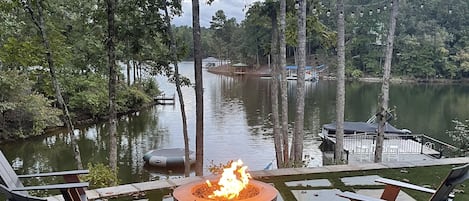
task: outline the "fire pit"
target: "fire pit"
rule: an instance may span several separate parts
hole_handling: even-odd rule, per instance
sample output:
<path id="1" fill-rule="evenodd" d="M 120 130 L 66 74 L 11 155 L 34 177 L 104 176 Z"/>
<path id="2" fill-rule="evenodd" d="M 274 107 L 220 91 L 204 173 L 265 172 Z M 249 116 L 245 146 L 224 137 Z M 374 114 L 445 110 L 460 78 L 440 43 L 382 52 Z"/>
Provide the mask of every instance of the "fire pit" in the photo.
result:
<path id="1" fill-rule="evenodd" d="M 213 199 L 208 197 L 212 192 L 207 188 L 207 184 L 203 181 L 199 181 L 180 186 L 175 189 L 173 193 L 174 201 L 199 201 L 230 200 L 228 199 Z M 247 188 L 240 192 L 239 197 L 231 200 L 254 201 L 277 201 L 277 189 L 270 185 L 260 181 L 250 180 Z"/>
<path id="2" fill-rule="evenodd" d="M 187 184 L 180 186 L 173 192 L 174 201 L 229 201 L 233 200 L 250 201 L 276 201 L 278 192 L 273 186 L 259 181 L 250 180 L 250 175 L 244 171 L 248 168 L 246 166 L 242 166 L 242 161 L 240 160 L 237 162 L 233 162 L 230 168 L 225 168 L 222 175 L 218 180 L 214 179 L 209 179 L 205 181 L 200 181 Z"/>
<path id="3" fill-rule="evenodd" d="M 203 181 L 199 181 L 180 186 L 173 192 L 174 201 L 199 201 L 230 200 L 228 199 L 213 199 L 208 197 L 212 192 L 207 188 L 207 184 Z M 254 180 L 250 180 L 247 188 L 240 192 L 239 197 L 231 200 L 250 201 L 277 201 L 277 190 L 272 186 L 263 182 L 258 181 Z"/>

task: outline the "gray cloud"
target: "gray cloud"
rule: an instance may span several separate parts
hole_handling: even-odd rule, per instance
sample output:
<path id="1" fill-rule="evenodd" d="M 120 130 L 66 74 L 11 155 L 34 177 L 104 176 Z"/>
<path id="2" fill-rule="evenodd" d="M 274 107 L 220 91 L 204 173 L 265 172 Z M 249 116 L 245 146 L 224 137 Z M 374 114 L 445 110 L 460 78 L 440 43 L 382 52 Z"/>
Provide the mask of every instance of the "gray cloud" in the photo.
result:
<path id="1" fill-rule="evenodd" d="M 201 26 L 205 27 L 209 27 L 212 16 L 219 10 L 223 10 L 228 19 L 234 17 L 239 22 L 244 21 L 245 14 L 243 9 L 250 4 L 255 1 L 264 1 L 262 0 L 215 0 L 211 5 L 205 4 L 206 0 L 200 0 L 200 22 Z M 185 25 L 192 26 L 192 5 L 191 0 L 183 0 L 182 5 L 183 15 L 174 17 L 172 23 L 178 26 Z"/>

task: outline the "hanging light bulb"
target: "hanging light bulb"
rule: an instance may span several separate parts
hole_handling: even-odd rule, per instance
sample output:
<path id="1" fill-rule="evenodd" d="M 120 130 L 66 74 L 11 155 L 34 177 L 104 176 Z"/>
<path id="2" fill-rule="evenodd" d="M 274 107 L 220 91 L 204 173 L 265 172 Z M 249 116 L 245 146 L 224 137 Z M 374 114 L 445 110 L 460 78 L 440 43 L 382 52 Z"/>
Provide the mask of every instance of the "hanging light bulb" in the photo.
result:
<path id="1" fill-rule="evenodd" d="M 374 14 L 373 13 L 373 10 L 370 9 L 369 14 L 370 15 Z"/>
<path id="2" fill-rule="evenodd" d="M 424 4 L 422 3 L 420 6 L 420 8 L 424 9 L 422 8 L 424 8 Z"/>
<path id="3" fill-rule="evenodd" d="M 451 14 L 452 14 L 452 9 L 449 9 L 448 13 Z"/>
<path id="4" fill-rule="evenodd" d="M 340 12 L 339 15 L 340 18 L 343 18 L 343 12 Z"/>
<path id="5" fill-rule="evenodd" d="M 326 16 L 329 17 L 330 15 L 330 10 L 329 10 L 326 12 Z"/>
<path id="6" fill-rule="evenodd" d="M 379 8 L 377 8 L 377 13 L 380 13 L 381 11 L 381 9 Z"/>
<path id="7" fill-rule="evenodd" d="M 359 13 L 360 17 L 363 17 L 364 14 L 363 11 L 360 11 L 360 15 Z"/>
<path id="8" fill-rule="evenodd" d="M 351 12 L 351 17 L 354 18 L 355 17 L 355 13 L 353 12 Z"/>
<path id="9" fill-rule="evenodd" d="M 393 2 L 391 0 L 390 6 L 392 7 L 393 6 Z"/>
<path id="10" fill-rule="evenodd" d="M 299 0 L 295 1 L 295 9 L 299 9 L 299 1 L 297 1 Z"/>
<path id="11" fill-rule="evenodd" d="M 317 9 L 314 7 L 312 11 L 313 14 L 316 14 L 317 13 Z"/>
<path id="12" fill-rule="evenodd" d="M 384 12 L 385 11 L 387 10 L 387 6 L 385 5 L 383 8 Z"/>

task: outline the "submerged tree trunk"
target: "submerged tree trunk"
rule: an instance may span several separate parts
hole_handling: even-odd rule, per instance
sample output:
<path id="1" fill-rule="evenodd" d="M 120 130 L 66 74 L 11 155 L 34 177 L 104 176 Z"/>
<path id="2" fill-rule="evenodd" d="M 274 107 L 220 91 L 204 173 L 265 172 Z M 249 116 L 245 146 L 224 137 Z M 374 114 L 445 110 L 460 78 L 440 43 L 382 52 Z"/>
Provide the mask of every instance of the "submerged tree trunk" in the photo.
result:
<path id="1" fill-rule="evenodd" d="M 114 13 L 115 15 L 116 0 L 106 0 L 107 5 L 107 9 L 108 35 L 106 42 L 107 48 L 108 63 L 109 73 L 109 141 L 109 165 L 111 169 L 116 170 L 117 168 L 117 139 L 116 135 L 117 131 L 117 125 L 116 102 L 116 96 L 117 74 L 116 65 L 115 58 L 116 60 L 115 51 L 115 26 L 114 24 L 115 20 Z"/>
<path id="2" fill-rule="evenodd" d="M 393 49 L 394 38 L 397 18 L 399 6 L 399 0 L 394 0 L 391 12 L 390 22 L 390 26 L 388 34 L 384 67 L 383 80 L 381 92 L 379 99 L 379 104 L 377 118 L 379 122 L 378 129 L 378 135 L 376 145 L 374 162 L 379 163 L 377 162 L 382 162 L 382 157 L 384 138 L 385 125 L 387 120 L 387 116 L 389 97 L 389 84 L 391 76 L 391 69 Z"/>
<path id="3" fill-rule="evenodd" d="M 296 167 L 300 167 L 303 165 L 302 160 L 303 148 L 304 126 L 304 108 L 305 86 L 305 75 L 306 55 L 305 51 L 306 43 L 306 0 L 297 1 L 299 5 L 298 14 L 298 61 L 297 84 L 297 88 L 296 93 L 297 93 L 295 126 L 293 137 L 292 146 L 292 151 L 291 151 L 293 166 Z"/>
<path id="4" fill-rule="evenodd" d="M 185 153 L 185 159 L 184 163 L 185 169 L 184 173 L 185 177 L 190 177 L 190 161 L 189 154 L 190 156 L 189 144 L 189 140 L 187 126 L 187 121 L 185 108 L 183 96 L 181 88 L 181 84 L 178 65 L 177 51 L 176 42 L 174 36 L 172 32 L 171 23 L 168 11 L 167 4 L 165 7 L 165 18 L 167 29 L 170 39 L 170 48 L 171 60 L 174 66 L 174 73 L 176 88 L 180 105 L 182 122 L 183 128 L 183 134 Z"/>
<path id="5" fill-rule="evenodd" d="M 271 61 L 272 83 L 271 90 L 272 112 L 273 135 L 274 137 L 274 145 L 276 156 L 277 167 L 281 167 L 283 165 L 282 142 L 282 138 L 279 125 L 279 99 L 278 94 L 279 90 L 279 86 L 278 53 L 278 43 L 277 18 L 276 14 L 272 14 L 271 17 L 272 30 L 271 49 L 271 58 L 270 56 Z"/>
<path id="6" fill-rule="evenodd" d="M 289 147 L 288 124 L 288 99 L 287 86 L 286 71 L 285 66 L 286 68 L 286 38 L 285 34 L 286 26 L 286 0 L 280 0 L 280 23 L 279 46 L 279 59 L 280 81 L 281 111 L 281 131 L 282 135 L 283 157 L 283 163 L 284 161 L 283 167 L 289 167 Z"/>
<path id="7" fill-rule="evenodd" d="M 37 18 L 35 15 L 30 5 L 26 1 L 22 1 L 23 5 L 25 9 L 29 14 L 33 22 L 38 30 L 44 47 L 46 52 L 45 54 L 48 65 L 52 83 L 54 88 L 56 98 L 58 102 L 60 108 L 62 109 L 64 117 L 64 123 L 71 138 L 71 143 L 74 150 L 74 156 L 77 163 L 77 169 L 83 169 L 83 165 L 81 160 L 81 156 L 76 136 L 74 134 L 74 126 L 71 119 L 68 109 L 68 107 L 63 98 L 60 86 L 57 78 L 55 66 L 54 59 L 49 40 L 47 34 L 44 17 L 42 5 L 42 0 L 36 0 L 37 12 Z"/>
<path id="8" fill-rule="evenodd" d="M 343 0 L 338 0 L 337 4 L 338 12 L 338 42 L 337 40 L 338 48 L 338 56 L 337 79 L 336 112 L 336 138 L 335 151 L 334 156 L 335 164 L 343 164 L 344 162 L 343 150 L 344 132 L 344 121 L 345 99 L 345 36 L 344 13 L 344 9 Z"/>
<path id="9" fill-rule="evenodd" d="M 196 176 L 202 176 L 203 174 L 204 147 L 203 112 L 203 93 L 202 70 L 202 57 L 201 40 L 201 36 L 199 10 L 199 0 L 192 0 L 193 26 L 194 57 L 195 80 L 196 100 L 196 164 L 195 168 Z"/>

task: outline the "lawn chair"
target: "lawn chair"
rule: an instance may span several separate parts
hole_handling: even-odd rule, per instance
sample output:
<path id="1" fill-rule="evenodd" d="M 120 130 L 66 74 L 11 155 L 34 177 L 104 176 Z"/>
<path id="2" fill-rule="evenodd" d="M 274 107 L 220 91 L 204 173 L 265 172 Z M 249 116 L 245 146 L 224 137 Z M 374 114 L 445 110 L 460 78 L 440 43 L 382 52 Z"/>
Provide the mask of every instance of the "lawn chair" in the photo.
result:
<path id="1" fill-rule="evenodd" d="M 0 185 L 0 192 L 6 195 L 7 199 L 11 201 L 36 200 L 45 200 L 47 199 L 31 196 L 29 195 L 27 191 L 32 190 L 59 190 L 62 194 L 65 201 L 86 201 L 87 199 L 85 192 L 85 188 L 89 186 L 89 182 L 85 182 L 79 183 L 78 175 L 82 174 L 86 174 L 90 171 L 86 170 L 80 170 L 57 172 L 46 173 L 42 173 L 27 175 L 17 175 L 6 158 L 0 150 L 0 175 L 2 182 L 3 180 L 4 185 Z M 19 178 L 46 177 L 50 177 L 52 176 L 62 176 L 67 183 L 63 184 L 55 184 L 39 186 L 29 186 L 25 187 Z"/>
<path id="2" fill-rule="evenodd" d="M 381 200 L 395 201 L 398 195 L 401 188 L 406 188 L 410 189 L 424 192 L 432 194 L 430 201 L 448 201 L 453 200 L 454 196 L 452 192 L 456 185 L 460 184 L 469 179 L 469 164 L 458 167 L 453 168 L 448 175 L 445 180 L 443 180 L 437 190 L 426 188 L 419 186 L 407 183 L 389 179 L 382 178 L 374 180 L 377 182 L 386 184 L 385 188 L 381 196 Z M 364 201 L 375 200 L 377 199 L 351 192 L 345 192 L 337 194 L 342 197 L 347 198 L 353 201 Z"/>

